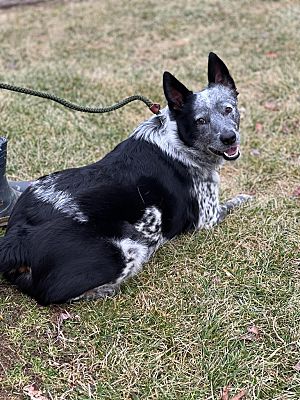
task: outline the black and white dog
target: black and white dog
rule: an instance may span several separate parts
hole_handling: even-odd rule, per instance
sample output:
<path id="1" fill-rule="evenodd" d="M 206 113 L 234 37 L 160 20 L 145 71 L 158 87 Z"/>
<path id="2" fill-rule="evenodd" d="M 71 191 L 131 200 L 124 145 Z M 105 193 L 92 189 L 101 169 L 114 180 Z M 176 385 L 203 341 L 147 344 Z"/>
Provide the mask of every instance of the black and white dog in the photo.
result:
<path id="1" fill-rule="evenodd" d="M 164 92 L 169 105 L 159 114 L 142 123 L 129 138 L 121 143 L 101 160 L 91 165 L 56 172 L 39 179 L 21 195 L 11 215 L 5 236 L 0 239 L 0 270 L 8 280 L 42 304 L 61 303 L 76 299 L 105 297 L 115 294 L 123 281 L 137 273 L 153 253 L 165 242 L 184 232 L 211 227 L 222 220 L 234 208 L 251 197 L 247 195 L 240 195 L 219 206 L 218 199 L 219 176 L 218 169 L 224 160 L 236 160 L 239 156 L 239 117 L 236 86 L 227 68 L 217 55 L 210 53 L 208 63 L 208 86 L 200 92 L 193 93 L 168 72 L 164 72 L 163 81 Z"/>

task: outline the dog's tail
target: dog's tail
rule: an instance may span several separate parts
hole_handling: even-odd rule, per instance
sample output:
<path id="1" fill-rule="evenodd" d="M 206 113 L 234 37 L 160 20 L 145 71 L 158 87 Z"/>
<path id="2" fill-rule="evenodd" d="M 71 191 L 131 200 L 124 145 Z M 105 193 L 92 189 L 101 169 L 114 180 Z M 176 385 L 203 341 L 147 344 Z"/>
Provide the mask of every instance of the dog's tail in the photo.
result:
<path id="1" fill-rule="evenodd" d="M 21 242 L 14 237 L 8 235 L 0 238 L 0 273 L 10 272 L 9 271 L 15 268 L 17 268 L 25 264 L 26 266 L 26 260 L 27 258 L 25 252 L 24 247 Z"/>

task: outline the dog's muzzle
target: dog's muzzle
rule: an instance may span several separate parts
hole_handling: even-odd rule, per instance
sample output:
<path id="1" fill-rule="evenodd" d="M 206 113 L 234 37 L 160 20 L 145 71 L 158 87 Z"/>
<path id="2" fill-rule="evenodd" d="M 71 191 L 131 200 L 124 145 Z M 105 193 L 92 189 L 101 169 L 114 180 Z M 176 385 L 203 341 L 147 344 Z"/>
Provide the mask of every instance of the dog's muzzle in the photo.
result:
<path id="1" fill-rule="evenodd" d="M 209 147 L 209 149 L 212 153 L 216 155 L 221 156 L 226 160 L 229 161 L 233 161 L 240 157 L 239 145 L 235 145 L 228 148 L 226 151 L 222 152 L 213 148 Z"/>

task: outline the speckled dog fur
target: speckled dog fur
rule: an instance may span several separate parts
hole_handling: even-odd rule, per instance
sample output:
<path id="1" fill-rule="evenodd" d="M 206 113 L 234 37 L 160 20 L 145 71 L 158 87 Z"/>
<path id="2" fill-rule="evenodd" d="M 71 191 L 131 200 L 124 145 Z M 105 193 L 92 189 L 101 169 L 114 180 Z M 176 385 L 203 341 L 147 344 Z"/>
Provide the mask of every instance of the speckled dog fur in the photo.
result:
<path id="1" fill-rule="evenodd" d="M 232 161 L 239 157 L 239 117 L 236 86 L 226 66 L 214 53 L 210 53 L 208 65 L 208 86 L 201 91 L 193 93 L 168 72 L 164 73 L 163 81 L 164 91 L 168 105 L 157 115 L 142 123 L 127 140 L 121 143 L 101 160 L 91 165 L 57 172 L 39 179 L 21 195 L 12 213 L 5 236 L 0 239 L 0 270 L 8 280 L 43 305 L 81 299 L 90 299 L 115 295 L 123 281 L 135 275 L 163 243 L 182 233 L 210 227 L 220 222 L 236 207 L 249 199 L 249 195 L 239 195 L 223 204 L 219 204 L 219 168 L 224 160 Z"/>

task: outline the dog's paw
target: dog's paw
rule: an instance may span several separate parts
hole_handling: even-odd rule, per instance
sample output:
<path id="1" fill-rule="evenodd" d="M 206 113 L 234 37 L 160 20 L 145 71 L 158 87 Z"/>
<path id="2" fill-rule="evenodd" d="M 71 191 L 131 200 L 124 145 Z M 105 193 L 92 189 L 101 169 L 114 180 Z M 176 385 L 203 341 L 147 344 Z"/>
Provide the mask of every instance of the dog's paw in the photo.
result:
<path id="1" fill-rule="evenodd" d="M 254 196 L 252 195 L 245 194 L 241 194 L 235 197 L 237 198 L 235 198 L 238 202 L 240 204 L 250 201 L 254 199 Z"/>
<path id="2" fill-rule="evenodd" d="M 226 204 L 228 208 L 228 209 L 232 209 L 238 207 L 243 204 L 247 202 L 252 200 L 253 198 L 253 196 L 246 194 L 240 194 L 229 200 Z"/>

